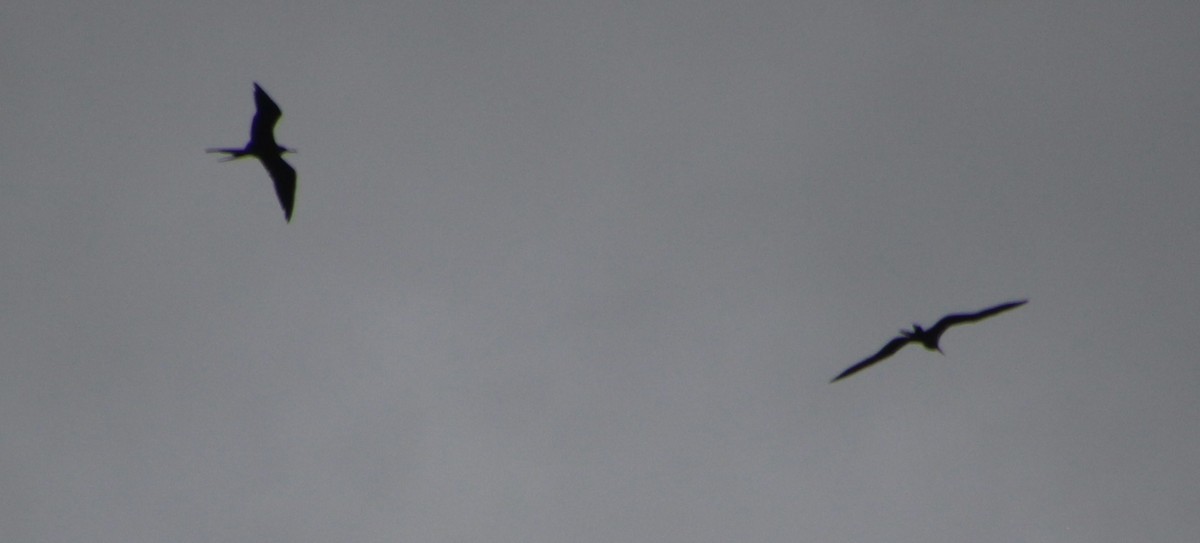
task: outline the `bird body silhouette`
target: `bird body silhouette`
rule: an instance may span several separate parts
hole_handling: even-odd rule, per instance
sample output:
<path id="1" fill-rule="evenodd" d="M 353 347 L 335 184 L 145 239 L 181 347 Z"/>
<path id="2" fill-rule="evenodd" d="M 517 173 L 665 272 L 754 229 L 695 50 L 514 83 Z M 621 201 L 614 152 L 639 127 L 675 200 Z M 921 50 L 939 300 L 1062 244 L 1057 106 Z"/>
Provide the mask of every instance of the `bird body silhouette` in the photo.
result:
<path id="1" fill-rule="evenodd" d="M 285 153 L 295 151 L 276 144 L 273 132 L 274 127 L 282 115 L 280 108 L 257 83 L 254 83 L 255 93 L 256 113 L 252 121 L 249 140 L 243 148 L 212 148 L 205 150 L 210 153 L 224 153 L 229 154 L 221 161 L 227 161 L 249 156 L 259 159 L 273 180 L 276 193 L 285 214 L 285 220 L 289 222 L 293 210 L 296 187 L 296 171 L 281 157 Z"/>
<path id="2" fill-rule="evenodd" d="M 833 383 L 854 374 L 894 354 L 907 344 L 915 342 L 920 344 L 929 350 L 944 354 L 939 345 L 940 336 L 951 326 L 959 324 L 975 322 L 1025 304 L 1028 300 L 1019 300 L 998 305 L 975 313 L 961 314 L 951 314 L 941 318 L 935 325 L 928 329 L 924 329 L 914 322 L 913 330 L 900 330 L 900 336 L 893 339 L 886 344 L 875 354 L 850 367 L 829 382 Z"/>

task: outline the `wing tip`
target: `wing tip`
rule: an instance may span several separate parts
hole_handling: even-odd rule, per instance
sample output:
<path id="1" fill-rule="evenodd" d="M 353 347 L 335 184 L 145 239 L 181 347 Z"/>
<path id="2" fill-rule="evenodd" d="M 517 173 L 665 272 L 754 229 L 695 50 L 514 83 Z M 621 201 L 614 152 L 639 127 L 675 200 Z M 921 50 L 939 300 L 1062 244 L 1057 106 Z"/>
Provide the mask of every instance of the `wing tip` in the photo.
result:
<path id="1" fill-rule="evenodd" d="M 1016 300 L 1003 304 L 999 306 L 1003 310 L 1013 309 L 1019 307 L 1028 303 L 1028 299 L 1019 299 L 1021 300 Z"/>

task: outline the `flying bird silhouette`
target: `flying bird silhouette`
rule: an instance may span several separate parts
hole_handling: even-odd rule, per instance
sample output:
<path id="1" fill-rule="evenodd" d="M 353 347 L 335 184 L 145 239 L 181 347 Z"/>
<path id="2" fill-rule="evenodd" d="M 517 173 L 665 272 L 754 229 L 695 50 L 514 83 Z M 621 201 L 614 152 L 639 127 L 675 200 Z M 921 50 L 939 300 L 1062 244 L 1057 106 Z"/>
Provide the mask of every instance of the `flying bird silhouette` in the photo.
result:
<path id="1" fill-rule="evenodd" d="M 252 121 L 249 140 L 244 148 L 212 148 L 205 150 L 209 153 L 225 153 L 231 156 L 223 158 L 223 162 L 249 156 L 259 159 L 268 172 L 273 181 L 277 195 L 285 215 L 285 220 L 289 222 L 293 209 L 296 186 L 296 171 L 281 157 L 284 153 L 296 151 L 276 144 L 273 132 L 274 126 L 283 114 L 278 106 L 256 82 L 255 93 L 256 113 Z"/>
<path id="2" fill-rule="evenodd" d="M 875 354 L 850 367 L 829 382 L 833 383 L 854 374 L 878 362 L 891 356 L 907 344 L 915 342 L 920 344 L 929 350 L 944 354 L 940 348 L 938 342 L 943 333 L 951 326 L 959 324 L 975 322 L 1025 304 L 1028 300 L 1019 300 L 998 305 L 975 313 L 965 314 L 951 314 L 942 318 L 933 326 L 927 330 L 914 322 L 913 331 L 900 330 L 901 336 L 893 339 L 886 344 Z"/>

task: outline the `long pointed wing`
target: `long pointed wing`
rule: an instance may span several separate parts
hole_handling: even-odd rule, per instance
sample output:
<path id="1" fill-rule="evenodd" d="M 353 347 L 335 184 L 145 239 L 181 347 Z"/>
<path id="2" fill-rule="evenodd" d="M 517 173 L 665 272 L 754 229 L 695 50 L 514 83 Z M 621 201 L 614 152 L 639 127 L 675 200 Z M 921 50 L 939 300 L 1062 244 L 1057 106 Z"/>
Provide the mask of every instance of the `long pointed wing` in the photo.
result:
<path id="1" fill-rule="evenodd" d="M 829 382 L 832 383 L 854 374 L 882 360 L 891 356 L 912 340 L 905 337 L 896 337 L 883 346 L 877 353 L 866 359 L 850 367 Z"/>
<path id="2" fill-rule="evenodd" d="M 275 125 L 282 115 L 280 108 L 276 104 L 256 82 L 255 91 L 256 113 L 252 121 L 251 132 L 251 141 L 267 148 L 275 148 L 275 143 L 273 132 Z"/>
<path id="3" fill-rule="evenodd" d="M 1009 310 L 1027 303 L 1027 300 L 1019 300 L 998 305 L 975 313 L 965 314 L 954 314 L 948 315 L 939 320 L 928 332 L 940 336 L 949 327 L 958 324 L 975 322 L 1002 312 Z"/>
<path id="4" fill-rule="evenodd" d="M 297 176 L 295 170 L 278 155 L 270 155 L 260 158 L 273 181 L 278 198 L 285 214 L 285 218 L 289 223 L 293 209 Z"/>

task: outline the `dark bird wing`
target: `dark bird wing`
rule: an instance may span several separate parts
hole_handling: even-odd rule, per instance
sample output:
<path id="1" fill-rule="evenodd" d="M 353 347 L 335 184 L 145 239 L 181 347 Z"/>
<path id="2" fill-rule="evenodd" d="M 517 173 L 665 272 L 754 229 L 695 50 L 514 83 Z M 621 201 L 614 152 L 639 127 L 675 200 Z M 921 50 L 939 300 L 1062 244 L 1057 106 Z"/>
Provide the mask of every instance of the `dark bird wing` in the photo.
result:
<path id="1" fill-rule="evenodd" d="M 276 104 L 259 85 L 255 82 L 255 91 L 256 113 L 252 121 L 251 132 L 251 140 L 263 147 L 274 149 L 275 143 L 273 132 L 275 125 L 282 115 L 280 108 Z"/>
<path id="2" fill-rule="evenodd" d="M 906 337 L 896 337 L 890 341 L 876 353 L 870 357 L 850 367 L 829 382 L 833 383 L 854 374 L 880 361 L 891 356 L 912 340 Z"/>
<path id="3" fill-rule="evenodd" d="M 998 305 L 975 313 L 965 314 L 954 314 L 948 315 L 939 320 L 928 332 L 935 335 L 935 337 L 940 336 L 947 329 L 951 326 L 958 324 L 975 322 L 1022 305 L 1028 302 L 1025 300 L 1019 300 Z"/>
<path id="4" fill-rule="evenodd" d="M 278 153 L 259 157 L 273 181 L 278 198 L 285 214 L 285 218 L 289 223 L 293 209 L 297 176 L 295 171 Z"/>

